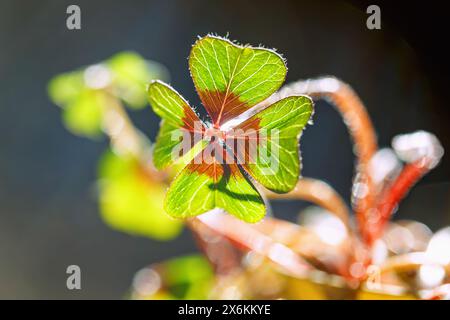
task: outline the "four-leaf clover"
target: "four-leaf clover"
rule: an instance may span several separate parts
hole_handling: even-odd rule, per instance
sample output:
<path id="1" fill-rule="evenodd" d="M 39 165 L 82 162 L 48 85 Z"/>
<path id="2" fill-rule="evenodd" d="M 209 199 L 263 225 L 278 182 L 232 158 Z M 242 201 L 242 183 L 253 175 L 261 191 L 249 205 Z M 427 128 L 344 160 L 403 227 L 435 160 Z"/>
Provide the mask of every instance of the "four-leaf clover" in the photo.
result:
<path id="1" fill-rule="evenodd" d="M 300 173 L 299 136 L 313 113 L 313 103 L 308 96 L 293 96 L 282 99 L 245 119 L 246 112 L 273 94 L 284 82 L 287 71 L 284 59 L 272 50 L 237 45 L 226 39 L 209 35 L 200 39 L 194 44 L 189 57 L 189 68 L 198 94 L 209 117 L 209 121 L 202 121 L 196 111 L 170 86 L 159 81 L 152 82 L 148 87 L 148 97 L 153 110 L 163 119 L 154 148 L 153 160 L 156 167 L 162 169 L 175 163 L 177 159 L 174 155 L 183 143 L 183 139 L 173 138 L 201 136 L 197 144 L 190 142 L 189 149 L 181 158 L 189 161 L 175 178 L 167 193 L 164 206 L 170 216 L 182 218 L 195 216 L 218 207 L 247 222 L 257 222 L 264 217 L 266 210 L 264 202 L 254 183 L 254 179 L 268 189 L 282 194 L 295 188 Z"/>

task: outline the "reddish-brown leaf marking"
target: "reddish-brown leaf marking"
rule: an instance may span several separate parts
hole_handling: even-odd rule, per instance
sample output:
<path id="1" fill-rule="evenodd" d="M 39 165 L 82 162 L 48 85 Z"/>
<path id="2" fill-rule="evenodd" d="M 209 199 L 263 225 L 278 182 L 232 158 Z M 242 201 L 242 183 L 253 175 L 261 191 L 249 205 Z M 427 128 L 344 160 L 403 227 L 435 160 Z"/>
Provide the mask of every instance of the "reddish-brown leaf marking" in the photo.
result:
<path id="1" fill-rule="evenodd" d="M 218 182 L 223 178 L 227 179 L 231 176 L 236 177 L 240 175 L 240 171 L 236 163 L 232 163 L 228 164 L 219 162 L 215 155 L 210 156 L 205 154 L 201 151 L 187 167 L 188 171 L 202 175 L 204 174 L 213 179 L 214 183 Z M 210 157 L 206 160 L 205 157 Z M 221 149 L 225 152 L 223 148 Z"/>
<path id="2" fill-rule="evenodd" d="M 240 101 L 239 97 L 235 95 L 231 92 L 225 92 L 211 91 L 208 90 L 204 91 L 200 91 L 199 94 L 201 101 L 212 120 L 215 127 L 220 127 L 220 125 L 237 116 L 249 109 L 249 105 L 244 102 Z"/>

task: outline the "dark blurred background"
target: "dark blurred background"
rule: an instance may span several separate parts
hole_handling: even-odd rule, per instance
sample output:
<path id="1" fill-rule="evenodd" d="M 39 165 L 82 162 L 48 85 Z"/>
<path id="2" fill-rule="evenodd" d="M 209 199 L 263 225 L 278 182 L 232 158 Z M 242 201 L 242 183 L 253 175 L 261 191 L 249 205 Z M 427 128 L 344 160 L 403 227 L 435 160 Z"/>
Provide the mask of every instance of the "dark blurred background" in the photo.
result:
<path id="1" fill-rule="evenodd" d="M 107 144 L 106 140 L 98 143 L 72 135 L 63 126 L 58 108 L 49 101 L 46 91 L 47 81 L 56 74 L 105 59 L 120 51 L 133 49 L 145 57 L 163 63 L 170 71 L 172 85 L 194 104 L 199 103 L 187 67 L 187 56 L 197 36 L 213 32 L 243 42 L 277 48 L 288 60 L 288 82 L 321 75 L 334 75 L 351 84 L 365 102 L 378 133 L 380 146 L 387 146 L 396 134 L 423 129 L 438 135 L 446 150 L 450 150 L 450 130 L 447 98 L 449 78 L 448 48 L 444 47 L 445 37 L 445 10 L 429 3 L 425 6 L 416 2 L 396 1 L 396 7 L 388 1 L 248 1 L 24 1 L 2 0 L 0 4 L 0 298 L 121 298 L 126 292 L 136 271 L 150 263 L 196 250 L 193 240 L 187 231 L 174 241 L 165 243 L 126 235 L 110 229 L 99 218 L 95 189 L 97 161 Z M 308 128 L 302 138 L 303 175 L 320 178 L 330 182 L 345 198 L 349 200 L 354 158 L 345 126 L 333 108 L 322 102 L 317 104 L 314 126 Z M 434 229 L 450 224 L 449 182 L 449 157 L 445 155 L 440 166 L 418 184 L 401 206 L 395 218 L 411 218 L 424 222 Z M 156 136 L 159 119 L 148 109 L 132 114 L 133 121 L 152 139 Z M 78 264 L 82 271 L 82 291 L 69 291 L 66 287 L 66 266 Z M 382 30 L 367 30 L 365 7 L 376 3 L 381 6 Z M 66 7 L 74 3 L 81 7 L 82 30 L 70 31 L 66 28 Z M 275 203 L 275 215 L 290 219 L 306 204 L 299 203 Z"/>

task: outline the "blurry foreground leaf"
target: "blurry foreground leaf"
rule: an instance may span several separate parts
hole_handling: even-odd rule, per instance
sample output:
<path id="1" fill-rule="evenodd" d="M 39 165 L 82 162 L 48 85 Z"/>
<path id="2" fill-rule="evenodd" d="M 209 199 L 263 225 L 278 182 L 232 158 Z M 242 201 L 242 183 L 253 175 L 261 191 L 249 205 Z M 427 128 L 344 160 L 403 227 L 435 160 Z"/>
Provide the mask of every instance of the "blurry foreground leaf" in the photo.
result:
<path id="1" fill-rule="evenodd" d="M 66 126 L 72 133 L 79 135 L 83 135 L 91 137 L 95 137 L 101 135 L 101 128 L 104 104 L 105 102 L 105 96 L 99 92 L 91 90 L 84 90 L 83 92 L 69 102 L 63 112 L 63 119 Z"/>
<path id="2" fill-rule="evenodd" d="M 214 274 L 210 264 L 202 255 L 191 255 L 173 259 L 154 265 L 147 269 L 141 270 L 137 275 L 133 284 L 132 298 L 137 299 L 146 299 L 157 300 L 162 299 L 166 300 L 171 299 L 185 299 L 189 300 L 196 299 L 206 299 L 208 298 L 214 282 Z M 142 277 L 142 274 L 151 276 Z"/>
<path id="3" fill-rule="evenodd" d="M 124 52 L 115 55 L 107 61 L 107 65 L 114 75 L 114 89 L 117 95 L 126 102 L 129 107 L 137 109 L 145 107 L 147 102 L 146 89 L 146 85 L 152 80 L 162 77 L 166 79 L 168 78 L 167 72 L 163 66 L 155 62 L 144 60 L 139 54 L 132 52 Z"/>
<path id="4" fill-rule="evenodd" d="M 56 104 L 60 106 L 64 105 L 73 101 L 81 94 L 85 87 L 83 76 L 83 73 L 79 71 L 69 72 L 58 75 L 52 78 L 48 86 L 48 93 L 51 100 Z"/>
<path id="5" fill-rule="evenodd" d="M 113 228 L 134 235 L 146 236 L 160 240 L 168 240 L 178 235 L 181 230 L 182 223 L 169 217 L 163 210 L 163 202 L 166 186 L 160 182 L 152 180 L 148 173 L 142 169 L 137 161 L 132 158 L 126 157 L 119 157 L 109 150 L 103 157 L 100 162 L 99 170 L 100 190 L 100 207 L 102 216 L 105 222 Z"/>
<path id="6" fill-rule="evenodd" d="M 143 108 L 146 104 L 147 100 L 145 87 L 147 83 L 156 78 L 168 79 L 168 73 L 163 66 L 155 62 L 145 60 L 139 54 L 132 52 L 123 52 L 115 55 L 103 62 L 58 75 L 51 79 L 48 86 L 48 93 L 50 98 L 54 103 L 63 108 L 63 120 L 66 127 L 74 134 L 94 138 L 101 134 L 104 111 L 108 108 L 108 98 L 115 98 L 124 101 L 127 106 L 133 109 Z"/>

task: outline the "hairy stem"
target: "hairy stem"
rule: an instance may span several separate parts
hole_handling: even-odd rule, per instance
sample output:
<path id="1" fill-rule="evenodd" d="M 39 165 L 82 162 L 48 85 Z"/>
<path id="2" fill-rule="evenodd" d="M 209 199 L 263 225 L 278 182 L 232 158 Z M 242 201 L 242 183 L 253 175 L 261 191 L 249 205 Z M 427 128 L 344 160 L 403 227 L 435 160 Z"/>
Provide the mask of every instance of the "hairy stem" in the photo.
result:
<path id="1" fill-rule="evenodd" d="M 405 197 L 418 180 L 426 174 L 430 169 L 430 165 L 431 159 L 425 158 L 405 165 L 400 174 L 382 194 L 376 209 L 372 211 L 372 216 L 366 225 L 365 236 L 365 241 L 371 245 L 381 236 L 387 223 L 398 206 L 399 202 Z"/>
<path id="2" fill-rule="evenodd" d="M 301 277 L 305 277 L 307 272 L 312 267 L 296 253 L 284 245 L 278 242 L 254 228 L 248 224 L 228 215 L 218 213 L 216 209 L 214 212 L 209 212 L 191 219 L 190 223 L 195 225 L 200 224 L 206 226 L 212 230 L 225 237 L 242 249 L 253 251 L 266 257 L 278 265 L 291 274 Z"/>
<path id="3" fill-rule="evenodd" d="M 340 80 L 333 77 L 326 77 L 315 79 L 295 82 L 284 87 L 266 103 L 271 103 L 275 100 L 295 94 L 305 94 L 310 96 L 315 99 L 325 99 L 334 105 L 341 115 L 348 129 L 354 143 L 357 160 L 354 196 L 353 203 L 357 218 L 359 230 L 364 240 L 365 225 L 367 222 L 367 215 L 374 206 L 375 196 L 375 187 L 368 171 L 369 166 L 369 162 L 377 150 L 377 140 L 374 128 L 366 109 L 360 99 L 350 86 Z"/>
<path id="4" fill-rule="evenodd" d="M 305 200 L 313 203 L 327 210 L 341 220 L 346 227 L 348 232 L 352 231 L 350 223 L 350 215 L 348 207 L 340 196 L 331 186 L 324 182 L 313 178 L 301 178 L 298 182 L 294 190 L 288 193 L 283 194 L 279 194 L 267 191 L 266 194 L 269 199 L 290 199 Z"/>

